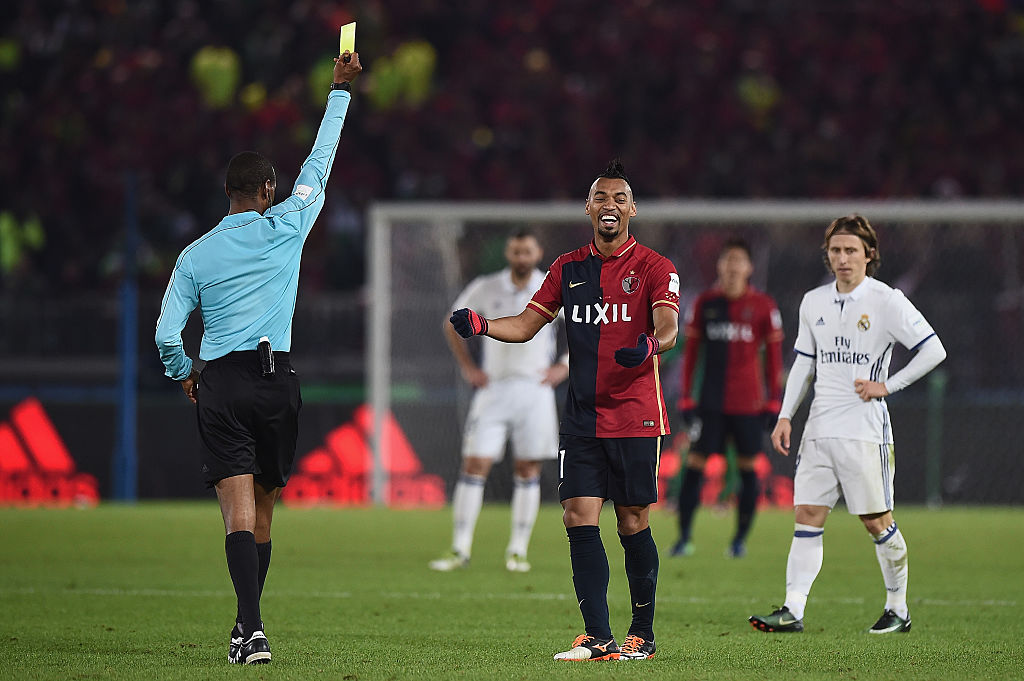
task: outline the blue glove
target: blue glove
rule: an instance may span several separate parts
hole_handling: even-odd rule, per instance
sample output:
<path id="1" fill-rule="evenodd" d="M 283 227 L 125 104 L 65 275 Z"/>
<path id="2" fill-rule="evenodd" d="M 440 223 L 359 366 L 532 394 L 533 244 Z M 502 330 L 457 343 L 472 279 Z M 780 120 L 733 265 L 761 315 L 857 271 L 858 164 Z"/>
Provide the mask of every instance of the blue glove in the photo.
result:
<path id="1" fill-rule="evenodd" d="M 658 352 L 660 345 L 656 337 L 643 334 L 639 334 L 637 342 L 637 346 L 632 348 L 626 347 L 616 350 L 615 355 L 615 361 L 622 366 L 629 368 L 638 367 L 650 357 Z"/>
<path id="2" fill-rule="evenodd" d="M 471 309 L 463 308 L 454 312 L 450 318 L 450 322 L 458 334 L 464 338 L 469 338 L 474 335 L 479 335 L 486 334 L 488 327 L 488 323 L 486 319 Z"/>

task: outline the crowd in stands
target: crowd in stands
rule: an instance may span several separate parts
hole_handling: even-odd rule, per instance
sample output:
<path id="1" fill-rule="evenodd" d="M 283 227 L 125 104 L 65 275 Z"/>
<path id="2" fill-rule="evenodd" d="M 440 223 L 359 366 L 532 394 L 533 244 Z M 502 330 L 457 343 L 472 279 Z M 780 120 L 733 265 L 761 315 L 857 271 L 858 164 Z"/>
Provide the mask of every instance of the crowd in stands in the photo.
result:
<path id="1" fill-rule="evenodd" d="M 1 286 L 12 291 L 112 290 L 120 277 L 126 182 L 135 182 L 142 245 L 136 256 L 144 285 L 162 289 L 178 251 L 217 222 L 228 206 L 221 190 L 226 162 L 239 149 L 259 149 L 275 163 L 285 193 L 310 146 L 326 95 L 339 25 L 358 19 L 357 43 L 366 71 L 359 81 L 329 188 L 328 203 L 303 262 L 303 286 L 315 289 L 354 289 L 364 280 L 363 210 L 373 199 L 577 199 L 611 156 L 620 154 L 640 197 L 995 197 L 1019 195 L 1024 179 L 1024 8 L 1015 0 L 974 0 L 808 3 L 791 0 L 696 0 L 684 3 L 633 0 L 611 3 L 564 0 L 330 3 L 297 1 L 19 0 L 8 5 L 0 35 L 0 210 Z"/>

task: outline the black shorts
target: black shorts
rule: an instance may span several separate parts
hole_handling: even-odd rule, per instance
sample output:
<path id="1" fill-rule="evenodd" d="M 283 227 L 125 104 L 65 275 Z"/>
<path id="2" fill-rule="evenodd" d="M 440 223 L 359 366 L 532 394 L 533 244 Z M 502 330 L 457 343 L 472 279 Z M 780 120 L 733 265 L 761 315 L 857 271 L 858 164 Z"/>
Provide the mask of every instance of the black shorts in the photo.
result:
<path id="1" fill-rule="evenodd" d="M 282 487 L 286 484 L 294 462 L 298 429 L 298 415 L 302 404 L 298 377 L 291 367 L 288 352 L 275 352 L 275 374 L 263 377 L 256 351 L 238 351 L 209 362 L 201 373 L 196 395 L 198 424 L 202 444 L 201 471 L 208 488 L 227 477 L 250 474 L 266 488 Z"/>
<path id="2" fill-rule="evenodd" d="M 662 437 L 599 438 L 562 434 L 559 449 L 559 496 L 561 501 L 577 497 L 595 497 L 612 500 L 615 504 L 623 506 L 645 506 L 657 502 L 658 495 L 657 481 Z"/>
<path id="3" fill-rule="evenodd" d="M 708 410 L 698 410 L 698 417 L 701 423 L 699 437 L 691 444 L 690 452 L 702 454 L 710 454 L 714 453 L 725 454 L 726 438 L 732 435 L 738 456 L 752 457 L 762 451 L 763 418 L 759 415 L 734 415 Z"/>

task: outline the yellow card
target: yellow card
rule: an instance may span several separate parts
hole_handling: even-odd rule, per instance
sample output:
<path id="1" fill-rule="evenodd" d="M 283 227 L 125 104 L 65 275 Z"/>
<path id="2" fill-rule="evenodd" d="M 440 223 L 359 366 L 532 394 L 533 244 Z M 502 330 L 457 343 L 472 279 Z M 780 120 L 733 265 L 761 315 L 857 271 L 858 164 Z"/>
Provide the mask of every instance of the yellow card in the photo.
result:
<path id="1" fill-rule="evenodd" d="M 355 52 L 356 22 L 352 22 L 342 26 L 340 30 L 339 55 L 343 55 L 346 50 L 350 52 Z"/>

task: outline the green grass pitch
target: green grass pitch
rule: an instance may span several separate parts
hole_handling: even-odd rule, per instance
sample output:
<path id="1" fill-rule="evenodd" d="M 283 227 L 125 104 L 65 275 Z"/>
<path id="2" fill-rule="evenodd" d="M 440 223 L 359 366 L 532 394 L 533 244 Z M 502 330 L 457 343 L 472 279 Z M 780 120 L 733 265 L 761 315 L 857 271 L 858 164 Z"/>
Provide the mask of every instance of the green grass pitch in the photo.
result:
<path id="1" fill-rule="evenodd" d="M 471 568 L 453 574 L 434 573 L 425 566 L 449 545 L 450 511 L 279 509 L 275 521 L 273 561 L 262 608 L 274 657 L 272 665 L 240 668 L 226 664 L 227 638 L 234 616 L 234 597 L 225 567 L 221 522 L 215 502 L 105 505 L 93 510 L 0 510 L 0 678 L 5 679 L 556 679 L 844 679 L 909 681 L 915 679 L 1019 679 L 1024 677 L 1024 510 L 995 508 L 899 509 L 896 514 L 910 547 L 912 633 L 877 638 L 864 633 L 881 612 L 885 594 L 872 545 L 857 519 L 836 512 L 825 532 L 825 563 L 810 599 L 803 635 L 768 635 L 751 629 L 745 618 L 781 602 L 793 516 L 777 510 L 759 515 L 744 560 L 723 557 L 734 515 L 703 509 L 696 522 L 697 554 L 679 560 L 666 556 L 676 534 L 673 515 L 655 511 L 651 522 L 662 553 L 656 620 L 658 655 L 648 662 L 554 663 L 551 655 L 565 648 L 582 629 L 570 577 L 567 545 L 557 506 L 542 507 L 531 547 L 532 573 L 509 574 L 501 559 L 508 532 L 508 506 L 486 506 L 480 518 Z M 602 528 L 611 566 L 610 602 L 613 630 L 621 641 L 629 620 L 628 595 L 611 510 L 605 509 Z"/>

